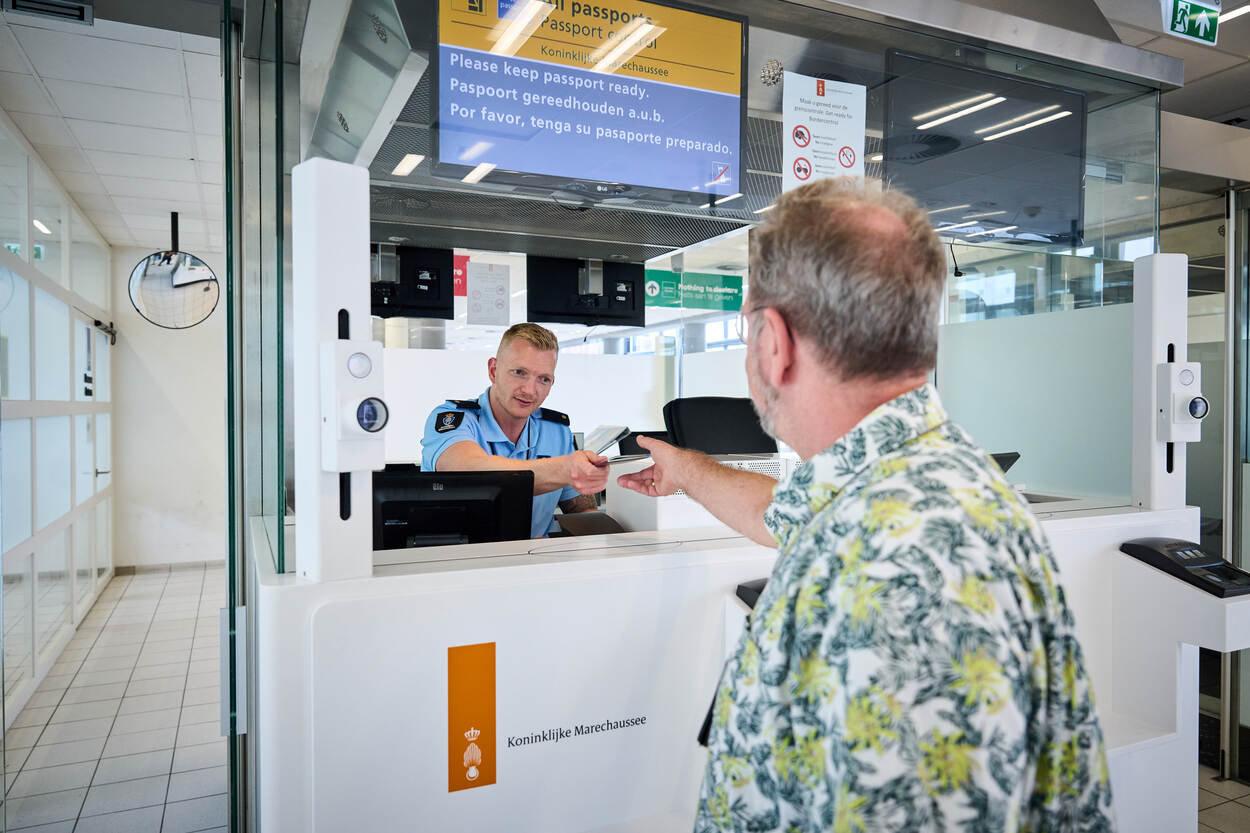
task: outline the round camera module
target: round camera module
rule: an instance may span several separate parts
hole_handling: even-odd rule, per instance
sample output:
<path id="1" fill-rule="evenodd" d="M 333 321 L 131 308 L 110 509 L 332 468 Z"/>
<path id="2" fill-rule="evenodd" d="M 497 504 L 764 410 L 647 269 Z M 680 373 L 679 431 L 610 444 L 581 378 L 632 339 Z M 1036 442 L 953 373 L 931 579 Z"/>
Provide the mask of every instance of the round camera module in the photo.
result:
<path id="1" fill-rule="evenodd" d="M 357 421 L 361 428 L 367 432 L 374 433 L 381 430 L 386 424 L 388 419 L 388 410 L 386 404 L 380 399 L 373 396 L 362 401 L 358 406 L 356 412 Z"/>
<path id="2" fill-rule="evenodd" d="M 1191 416 L 1195 419 L 1201 420 L 1209 413 L 1209 402 L 1203 397 L 1199 396 L 1192 398 L 1189 402 L 1188 409 Z"/>

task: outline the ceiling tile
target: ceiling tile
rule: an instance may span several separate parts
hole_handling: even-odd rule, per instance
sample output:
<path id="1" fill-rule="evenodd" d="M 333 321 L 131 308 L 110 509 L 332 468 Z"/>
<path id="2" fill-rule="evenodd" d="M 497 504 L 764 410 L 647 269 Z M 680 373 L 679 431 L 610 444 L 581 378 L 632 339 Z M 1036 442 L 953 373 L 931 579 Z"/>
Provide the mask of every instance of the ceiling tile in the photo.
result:
<path id="1" fill-rule="evenodd" d="M 220 45 L 218 39 L 193 34 L 181 33 L 181 40 L 182 49 L 187 52 L 192 52 L 206 54 L 216 57 L 220 55 Z"/>
<path id="2" fill-rule="evenodd" d="M 180 53 L 175 50 L 38 28 L 14 27 L 18 39 L 41 77 L 48 79 L 76 80 L 89 83 L 108 78 L 111 86 L 181 95 L 184 91 L 178 59 Z"/>
<path id="3" fill-rule="evenodd" d="M 143 156 L 137 154 L 90 150 L 87 155 L 96 172 L 102 175 L 151 178 L 189 182 L 195 182 L 197 178 L 196 162 L 186 159 L 178 159 Z"/>
<path id="4" fill-rule="evenodd" d="M 7 72 L 0 72 L 0 107 L 10 113 L 18 112 L 49 115 L 59 115 L 36 78 L 30 75 Z"/>
<path id="5" fill-rule="evenodd" d="M 110 245 L 117 246 L 128 246 L 133 244 L 133 238 L 129 230 L 123 226 L 104 226 L 97 224 L 96 227 L 100 234 L 103 235 Z"/>
<path id="6" fill-rule="evenodd" d="M 72 147 L 76 144 L 73 137 L 67 129 L 64 120 L 58 117 L 19 113 L 12 113 L 12 117 L 22 132 L 33 145 L 46 145 L 56 147 Z"/>
<path id="7" fill-rule="evenodd" d="M 190 98 L 195 133 L 211 136 L 221 136 L 222 130 L 222 105 L 220 100 L 214 100 Z"/>
<path id="8" fill-rule="evenodd" d="M 109 194 L 113 196 L 145 198 L 163 200 L 199 200 L 197 184 L 170 180 L 127 177 L 103 176 L 100 178 Z"/>
<path id="9" fill-rule="evenodd" d="M 198 168 L 199 176 L 202 183 L 209 184 L 215 184 L 219 185 L 223 183 L 222 162 L 205 162 L 201 161 L 196 163 Z"/>
<path id="10" fill-rule="evenodd" d="M 84 207 L 84 212 L 94 225 L 101 230 L 105 227 L 120 227 L 125 226 L 125 222 L 121 214 L 115 210 L 93 209 Z"/>
<path id="11" fill-rule="evenodd" d="M 1172 37 L 1162 37 L 1152 42 L 1149 47 L 1150 51 L 1184 59 L 1185 81 L 1187 85 L 1206 76 L 1228 69 L 1244 62 L 1244 58 L 1226 53 L 1214 48 Z"/>
<path id="12" fill-rule="evenodd" d="M 122 216 L 128 228 L 135 232 L 142 231 L 162 231 L 168 233 L 170 229 L 170 218 L 168 214 L 155 214 L 147 215 L 126 213 Z M 180 225 L 183 218 L 180 217 Z"/>
<path id="13" fill-rule="evenodd" d="M 188 159 L 192 157 L 189 135 L 181 132 L 73 119 L 67 119 L 67 123 L 83 147 L 90 150 L 100 150 L 170 158 Z"/>
<path id="14" fill-rule="evenodd" d="M 220 73 L 220 63 L 217 56 L 194 53 L 182 53 L 186 67 L 188 94 L 193 98 L 209 99 L 221 101 L 222 96 L 222 81 Z"/>
<path id="15" fill-rule="evenodd" d="M 224 159 L 224 144 L 221 136 L 205 136 L 197 133 L 196 138 L 196 145 L 198 152 L 198 159 L 202 161 L 219 161 Z"/>
<path id="16" fill-rule="evenodd" d="M 37 149 L 40 156 L 49 168 L 59 173 L 66 171 L 84 173 L 91 173 L 95 172 L 90 162 L 80 149 L 76 147 L 41 147 Z"/>
<path id="17" fill-rule="evenodd" d="M 75 172 L 59 171 L 54 171 L 55 178 L 69 191 L 91 194 L 106 194 L 105 189 L 99 178 L 95 174 Z"/>
<path id="18" fill-rule="evenodd" d="M 179 34 L 174 31 L 99 19 L 97 18 L 92 27 L 92 34 L 97 37 L 134 43 L 165 47 L 173 49 L 179 47 Z"/>
<path id="19" fill-rule="evenodd" d="M 85 211 L 94 211 L 115 212 L 116 210 L 111 198 L 104 193 L 75 191 L 71 186 L 71 194 L 79 206 Z"/>
<path id="20" fill-rule="evenodd" d="M 184 97 L 180 96 L 54 79 L 46 82 L 53 99 L 62 114 L 67 117 L 172 130 L 188 130 L 190 126 Z"/>
<path id="21" fill-rule="evenodd" d="M 20 73 L 29 73 L 30 69 L 14 36 L 8 27 L 0 25 L 0 71 Z"/>
<path id="22" fill-rule="evenodd" d="M 122 213 L 128 215 L 167 216 L 171 212 L 175 212 L 192 217 L 200 217 L 203 210 L 198 202 L 161 200 L 129 197 L 114 197 L 114 203 Z"/>

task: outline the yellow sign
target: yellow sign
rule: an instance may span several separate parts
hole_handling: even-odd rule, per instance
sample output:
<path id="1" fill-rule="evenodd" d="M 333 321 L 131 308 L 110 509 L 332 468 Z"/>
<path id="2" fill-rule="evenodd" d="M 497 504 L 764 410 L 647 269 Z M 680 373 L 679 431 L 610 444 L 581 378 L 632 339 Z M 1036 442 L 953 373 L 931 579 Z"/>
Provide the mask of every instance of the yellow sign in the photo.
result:
<path id="1" fill-rule="evenodd" d="M 618 76 L 664 82 L 709 91 L 740 95 L 744 23 L 739 21 L 649 3 L 620 0 L 610 3 L 569 0 L 440 0 L 439 37 L 441 44 L 530 59 Z"/>

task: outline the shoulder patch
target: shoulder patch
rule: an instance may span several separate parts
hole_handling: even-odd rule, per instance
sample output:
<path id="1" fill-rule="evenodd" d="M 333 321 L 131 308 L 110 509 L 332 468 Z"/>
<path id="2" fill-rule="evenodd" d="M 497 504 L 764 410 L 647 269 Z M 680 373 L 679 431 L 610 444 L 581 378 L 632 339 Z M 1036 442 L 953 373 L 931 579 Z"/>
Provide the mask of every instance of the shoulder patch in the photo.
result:
<path id="1" fill-rule="evenodd" d="M 476 400 L 453 400 L 449 399 L 448 402 L 463 410 L 480 410 L 480 403 Z"/>
<path id="2" fill-rule="evenodd" d="M 570 425 L 570 418 L 566 414 L 546 408 L 539 408 L 538 415 L 540 419 L 554 422 L 566 426 Z"/>
<path id="3" fill-rule="evenodd" d="M 446 433 L 457 429 L 463 422 L 465 415 L 462 411 L 447 411 L 439 414 L 435 420 L 435 429 L 437 433 Z"/>

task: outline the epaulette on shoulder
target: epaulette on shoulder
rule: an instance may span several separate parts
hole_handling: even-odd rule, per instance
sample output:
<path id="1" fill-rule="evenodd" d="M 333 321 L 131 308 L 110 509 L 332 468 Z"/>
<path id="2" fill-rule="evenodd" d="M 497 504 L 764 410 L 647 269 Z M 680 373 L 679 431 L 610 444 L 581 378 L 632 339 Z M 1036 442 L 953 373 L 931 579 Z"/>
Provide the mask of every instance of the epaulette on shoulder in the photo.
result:
<path id="1" fill-rule="evenodd" d="M 568 415 L 561 412 L 546 408 L 540 408 L 538 414 L 539 418 L 543 420 L 550 421 L 566 426 L 570 426 L 570 419 Z"/>
<path id="2" fill-rule="evenodd" d="M 458 408 L 466 410 L 480 410 L 480 405 L 477 400 L 459 400 L 449 399 L 448 401 Z"/>

